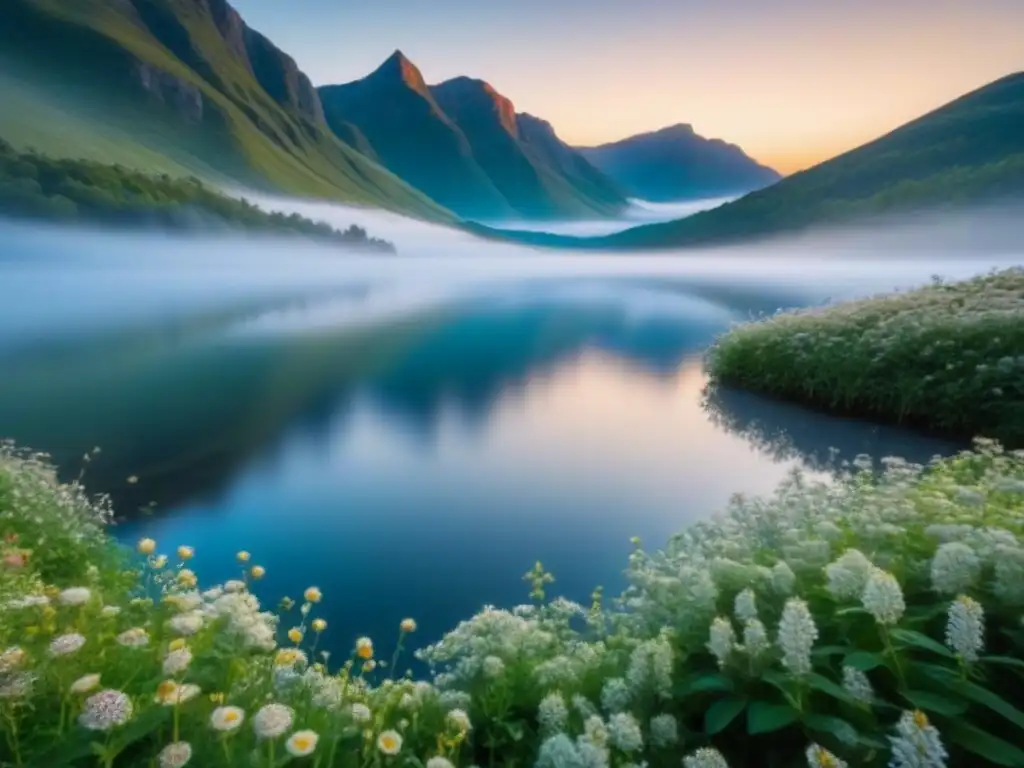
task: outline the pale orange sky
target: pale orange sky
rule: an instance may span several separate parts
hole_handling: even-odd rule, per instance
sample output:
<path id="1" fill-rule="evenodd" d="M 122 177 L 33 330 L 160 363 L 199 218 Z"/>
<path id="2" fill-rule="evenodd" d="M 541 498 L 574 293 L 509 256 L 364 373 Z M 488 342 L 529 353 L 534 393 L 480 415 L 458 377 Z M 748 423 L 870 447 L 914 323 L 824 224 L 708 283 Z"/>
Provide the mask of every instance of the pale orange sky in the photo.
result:
<path id="1" fill-rule="evenodd" d="M 236 0 L 247 19 L 295 57 L 318 85 L 362 78 L 398 47 L 419 65 L 429 83 L 464 74 L 485 79 L 514 102 L 517 109 L 548 119 L 563 139 L 577 146 L 605 142 L 681 122 L 693 124 L 698 133 L 736 143 L 756 158 L 788 174 L 870 140 L 962 94 L 1006 74 L 1024 69 L 1024 0 L 514 0 L 380 0 L 376 3 L 340 4 L 333 0 L 295 0 L 286 6 L 271 0 Z"/>

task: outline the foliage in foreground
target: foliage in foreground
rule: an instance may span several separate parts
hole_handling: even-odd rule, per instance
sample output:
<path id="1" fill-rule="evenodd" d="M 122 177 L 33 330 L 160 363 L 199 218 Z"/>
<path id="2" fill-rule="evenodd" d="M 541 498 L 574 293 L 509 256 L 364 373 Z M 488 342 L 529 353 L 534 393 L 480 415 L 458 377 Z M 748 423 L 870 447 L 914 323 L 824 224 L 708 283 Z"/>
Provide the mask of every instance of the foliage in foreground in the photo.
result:
<path id="1" fill-rule="evenodd" d="M 819 308 L 790 311 L 734 328 L 720 337 L 708 352 L 708 371 L 716 382 L 844 412 L 862 413 L 877 419 L 921 425 L 936 431 L 962 436 L 982 434 L 999 440 L 1011 448 L 1024 445 L 1024 269 L 1015 268 L 948 285 L 936 279 L 931 286 L 908 292 L 891 294 Z"/>
<path id="2" fill-rule="evenodd" d="M 102 532 L 109 510 L 88 500 L 77 485 L 59 485 L 44 459 L 6 449 L 0 456 L 0 530 L 6 538 L 0 590 L 0 762 L 21 766 L 104 765 L 187 765 L 449 766 L 477 764 L 574 768 L 686 766 L 1024 766 L 1024 713 L 1018 705 L 1024 674 L 1024 455 L 981 440 L 976 450 L 922 468 L 892 458 L 879 476 L 861 465 L 834 483 L 813 484 L 796 474 L 768 499 L 735 498 L 725 513 L 675 536 L 663 551 L 647 553 L 635 542 L 622 599 L 606 603 L 598 589 L 589 608 L 543 594 L 552 579 L 539 564 L 528 574 L 534 603 L 507 611 L 489 607 L 417 655 L 436 671 L 432 681 L 395 680 L 396 664 L 377 663 L 371 638 L 359 638 L 343 664 L 315 651 L 326 625 L 315 617 L 321 593 L 312 586 L 298 609 L 285 600 L 278 615 L 263 611 L 247 587 L 264 572 L 239 553 L 244 578 L 199 592 L 186 546 L 170 561 L 143 539 L 136 555 L 118 554 Z M 399 649 L 416 624 L 401 622 Z"/>
<path id="3" fill-rule="evenodd" d="M 393 244 L 370 236 L 356 224 L 341 232 L 324 222 L 315 222 L 299 215 L 265 211 L 243 199 L 233 199 L 211 189 L 195 178 L 176 179 L 166 175 L 150 176 L 115 165 L 111 166 L 84 160 L 58 159 L 33 152 L 20 153 L 0 139 L 0 215 L 26 217 L 62 223 L 100 223 L 109 225 L 158 227 L 188 231 L 200 231 L 227 227 L 279 235 L 300 235 L 354 247 L 393 252 Z"/>

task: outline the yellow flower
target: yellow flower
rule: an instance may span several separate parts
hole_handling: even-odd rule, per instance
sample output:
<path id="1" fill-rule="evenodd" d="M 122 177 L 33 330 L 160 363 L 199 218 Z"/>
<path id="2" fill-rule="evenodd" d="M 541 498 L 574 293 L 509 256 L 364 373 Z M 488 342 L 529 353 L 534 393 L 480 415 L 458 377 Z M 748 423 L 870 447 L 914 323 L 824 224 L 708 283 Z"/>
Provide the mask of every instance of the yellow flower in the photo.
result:
<path id="1" fill-rule="evenodd" d="M 139 553 L 147 555 L 151 554 L 155 551 L 156 545 L 155 539 L 147 538 L 142 538 L 137 545 L 137 549 Z"/>
<path id="2" fill-rule="evenodd" d="M 172 652 L 178 650 L 182 649 L 186 647 L 186 640 L 183 638 L 176 638 L 169 643 L 168 650 Z"/>
<path id="3" fill-rule="evenodd" d="M 250 553 L 246 551 L 241 551 L 237 553 L 236 558 L 239 562 L 248 562 L 250 559 Z"/>
<path id="4" fill-rule="evenodd" d="M 279 650 L 275 657 L 275 666 L 282 667 L 292 666 L 300 661 L 304 661 L 306 657 L 302 651 L 292 648 Z"/>
<path id="5" fill-rule="evenodd" d="M 151 566 L 155 569 L 159 570 L 165 567 L 167 563 L 167 559 L 166 555 L 159 555 L 151 560 Z"/>
<path id="6" fill-rule="evenodd" d="M 374 671 L 377 666 L 375 660 L 369 660 L 363 663 L 363 672 L 368 673 Z"/>
<path id="7" fill-rule="evenodd" d="M 186 561 L 190 559 L 194 556 L 194 548 L 187 546 L 178 546 L 177 553 L 179 560 Z"/>
<path id="8" fill-rule="evenodd" d="M 401 751 L 402 743 L 402 738 L 396 731 L 388 730 L 381 733 L 378 737 L 377 741 L 378 749 L 383 753 L 387 755 L 396 755 Z"/>
<path id="9" fill-rule="evenodd" d="M 223 704 L 226 695 L 222 692 L 218 692 L 209 694 L 209 699 L 212 703 L 219 704 Z"/>
<path id="10" fill-rule="evenodd" d="M 314 586 L 306 589 L 304 593 L 305 600 L 311 603 L 318 603 L 322 598 L 322 594 L 320 589 Z"/>
<path id="11" fill-rule="evenodd" d="M 167 703 L 173 701 L 177 695 L 179 690 L 179 684 L 172 680 L 165 680 L 158 685 L 156 695 L 156 700 L 161 703 Z"/>
<path id="12" fill-rule="evenodd" d="M 406 618 L 400 623 L 400 628 L 403 633 L 411 633 L 417 630 L 417 624 L 415 620 L 411 618 Z"/>
<path id="13" fill-rule="evenodd" d="M 373 647 L 372 640 L 367 637 L 362 637 L 357 640 L 356 645 L 356 652 L 359 657 L 365 660 L 370 660 L 373 656 Z"/>
<path id="14" fill-rule="evenodd" d="M 314 631 L 318 633 L 323 632 L 327 627 L 327 623 L 323 618 L 318 618 L 313 620 L 311 626 Z"/>
<path id="15" fill-rule="evenodd" d="M 183 569 L 178 573 L 177 580 L 181 585 L 190 588 L 195 587 L 197 583 L 197 578 L 194 572 L 188 569 Z"/>
<path id="16" fill-rule="evenodd" d="M 294 756 L 305 756 L 311 754 L 316 748 L 319 737 L 316 732 L 309 730 L 304 730 L 293 733 L 286 742 L 286 748 L 289 753 Z"/>
<path id="17" fill-rule="evenodd" d="M 265 574 L 265 570 L 262 566 L 253 566 L 250 572 L 252 577 L 255 579 L 261 579 Z"/>
<path id="18" fill-rule="evenodd" d="M 288 631 L 288 637 L 290 641 L 296 644 L 300 644 L 304 636 L 302 631 L 298 628 L 293 628 Z"/>

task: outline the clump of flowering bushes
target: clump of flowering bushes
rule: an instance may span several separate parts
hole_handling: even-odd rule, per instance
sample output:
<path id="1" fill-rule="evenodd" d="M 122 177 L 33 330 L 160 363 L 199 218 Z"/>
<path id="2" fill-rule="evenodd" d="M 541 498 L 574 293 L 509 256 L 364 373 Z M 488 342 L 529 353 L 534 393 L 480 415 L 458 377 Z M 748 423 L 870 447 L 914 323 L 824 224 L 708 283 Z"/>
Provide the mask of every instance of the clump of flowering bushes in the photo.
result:
<path id="1" fill-rule="evenodd" d="M 1015 268 L 948 285 L 939 280 L 925 288 L 817 308 L 783 312 L 764 320 L 741 325 L 722 335 L 707 353 L 708 371 L 715 382 L 847 413 L 861 414 L 888 421 L 914 424 L 959 436 L 985 435 L 999 440 L 1008 447 L 1024 446 L 1024 268 Z"/>
<path id="2" fill-rule="evenodd" d="M 0 763 L 22 766 L 273 766 L 290 763 L 318 766 L 535 766 L 542 768 L 785 766 L 1024 766 L 1024 455 L 980 440 L 975 450 L 924 468 L 889 459 L 881 474 L 857 469 L 833 483 L 812 484 L 796 474 L 769 499 L 736 498 L 723 514 L 680 533 L 661 551 L 647 553 L 634 541 L 625 593 L 611 601 L 597 590 L 589 607 L 545 595 L 553 579 L 539 564 L 526 575 L 534 603 L 509 610 L 487 608 L 417 654 L 435 672 L 430 680 L 393 679 L 395 666 L 377 661 L 371 638 L 353 639 L 351 656 L 338 662 L 316 650 L 327 625 L 315 616 L 322 594 L 313 586 L 281 615 L 262 611 L 248 584 L 267 575 L 240 552 L 240 579 L 200 591 L 187 546 L 168 559 L 147 539 L 132 559 L 111 549 L 102 532 L 104 509 L 89 506 L 77 486 L 60 486 L 39 459 L 4 451 L 0 456 L 0 527 L 6 538 L 0 585 Z M 68 549 L 66 562 L 41 554 L 49 546 Z M 406 642 L 416 623 L 409 618 L 396 629 Z M 81 551 L 97 560 L 74 566 Z"/>

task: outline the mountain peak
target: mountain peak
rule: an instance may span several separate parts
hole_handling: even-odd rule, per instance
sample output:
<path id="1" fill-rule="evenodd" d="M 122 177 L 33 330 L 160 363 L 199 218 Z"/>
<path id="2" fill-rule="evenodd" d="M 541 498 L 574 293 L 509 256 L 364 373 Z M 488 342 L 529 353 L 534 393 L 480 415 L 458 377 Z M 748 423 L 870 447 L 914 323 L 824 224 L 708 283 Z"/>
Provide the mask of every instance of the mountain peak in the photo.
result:
<path id="1" fill-rule="evenodd" d="M 459 76 L 430 87 L 431 91 L 446 110 L 461 112 L 465 108 L 493 111 L 501 125 L 513 136 L 517 135 L 516 112 L 512 102 L 484 80 L 463 76 Z"/>
<path id="2" fill-rule="evenodd" d="M 374 78 L 385 78 L 402 82 L 414 89 L 421 91 L 427 88 L 421 72 L 411 60 L 400 50 L 396 49 L 369 77 Z"/>

